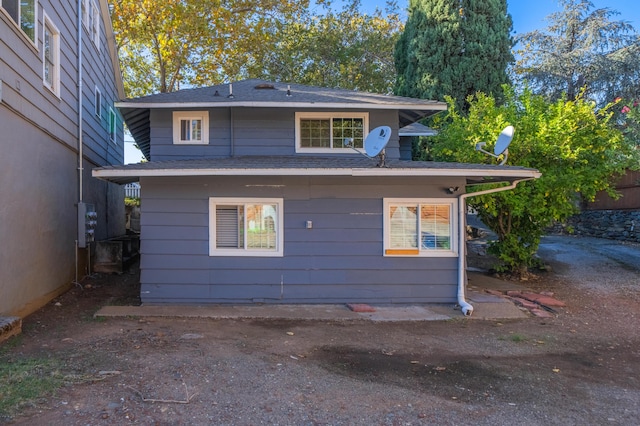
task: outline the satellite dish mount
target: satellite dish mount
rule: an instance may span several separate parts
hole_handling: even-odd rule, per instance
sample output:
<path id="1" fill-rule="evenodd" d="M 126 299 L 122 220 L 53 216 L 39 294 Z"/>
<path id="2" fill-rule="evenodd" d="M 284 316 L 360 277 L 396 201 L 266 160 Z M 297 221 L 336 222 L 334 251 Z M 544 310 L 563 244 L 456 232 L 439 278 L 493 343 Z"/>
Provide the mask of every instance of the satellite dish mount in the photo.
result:
<path id="1" fill-rule="evenodd" d="M 512 140 L 514 133 L 514 126 L 507 126 L 500 134 L 495 144 L 494 153 L 489 152 L 483 149 L 486 144 L 486 142 L 477 143 L 475 147 L 476 151 L 479 151 L 496 158 L 499 158 L 502 154 L 503 158 L 499 165 L 504 165 L 508 158 L 508 148 Z"/>
<path id="2" fill-rule="evenodd" d="M 370 131 L 363 143 L 364 147 L 364 153 L 353 146 L 353 138 L 349 138 L 345 139 L 345 146 L 351 147 L 353 149 L 357 152 L 371 159 L 378 158 L 378 162 L 377 167 L 386 167 L 385 162 L 386 153 L 385 148 L 391 136 L 391 128 L 388 126 L 379 126 Z"/>

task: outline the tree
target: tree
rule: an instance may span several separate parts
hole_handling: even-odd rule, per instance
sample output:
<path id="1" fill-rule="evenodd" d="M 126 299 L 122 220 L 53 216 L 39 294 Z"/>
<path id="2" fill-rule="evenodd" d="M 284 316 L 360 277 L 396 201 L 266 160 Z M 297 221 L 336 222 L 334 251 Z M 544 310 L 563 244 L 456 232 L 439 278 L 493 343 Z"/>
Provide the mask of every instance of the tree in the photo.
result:
<path id="1" fill-rule="evenodd" d="M 583 97 L 597 102 L 599 106 L 603 106 L 618 97 L 637 99 L 640 95 L 640 39 L 632 26 L 628 22 L 612 20 L 619 13 L 607 8 L 593 10 L 593 4 L 587 0 L 561 0 L 562 11 L 551 14 L 548 18 L 550 25 L 546 30 L 536 30 L 517 37 L 517 41 L 521 47 L 517 52 L 519 57 L 514 68 L 514 77 L 521 82 L 526 80 L 532 89 L 537 93 L 543 94 L 552 100 L 560 99 L 565 93 L 569 100 L 574 100 L 584 88 Z"/>
<path id="2" fill-rule="evenodd" d="M 219 83 L 225 80 L 246 77 L 248 68 L 268 50 L 273 48 L 275 42 L 273 35 L 276 24 L 294 17 L 308 6 L 308 1 L 284 0 L 168 0 L 161 3 L 151 0 L 114 0 L 111 6 L 112 20 L 125 82 L 125 89 L 128 96 L 139 96 L 156 92 L 169 92 L 186 85 L 198 86 Z"/>
<path id="3" fill-rule="evenodd" d="M 403 27 L 396 3 L 389 3 L 384 13 L 379 8 L 372 14 L 362 12 L 360 0 L 350 0 L 344 4 L 342 9 L 336 12 L 331 9 L 331 3 L 318 2 L 321 7 L 320 12 L 302 14 L 293 22 L 281 22 L 277 30 L 277 41 L 274 49 L 269 50 L 250 73 L 267 79 L 279 81 L 294 81 L 298 83 L 382 93 L 391 93 L 395 79 L 393 52 L 395 44 Z"/>
<path id="4" fill-rule="evenodd" d="M 438 100 L 442 101 L 447 96 L 451 96 L 460 110 L 466 110 L 465 99 L 479 91 L 500 97 L 502 93 L 501 85 L 508 83 L 507 67 L 513 60 L 511 49 L 513 43 L 510 35 L 512 24 L 505 0 L 410 0 L 409 18 L 396 46 L 395 61 L 398 76 L 395 91 L 399 95 Z"/>
<path id="5" fill-rule="evenodd" d="M 480 217 L 498 236 L 498 241 L 489 248 L 502 261 L 498 268 L 504 270 L 520 271 L 534 263 L 534 256 L 545 229 L 555 221 L 561 221 L 578 211 L 580 196 L 587 200 L 593 200 L 598 191 L 605 190 L 615 196 L 612 181 L 629 167 L 640 165 L 640 157 L 635 145 L 627 139 L 612 121 L 613 114 L 610 107 L 597 110 L 594 104 L 579 95 L 573 100 L 562 99 L 550 102 L 526 89 L 519 94 L 505 86 L 504 103 L 499 107 L 491 96 L 480 93 L 469 99 L 470 107 L 468 115 L 462 117 L 450 98 L 450 111 L 436 125 L 441 128 L 433 148 L 436 160 L 477 163 L 492 162 L 492 158 L 474 150 L 475 143 L 495 141 L 498 133 L 507 125 L 513 125 L 517 131 L 509 148 L 509 163 L 538 169 L 543 175 L 537 180 L 520 183 L 515 190 L 469 198 L 469 205 L 477 209 Z"/>

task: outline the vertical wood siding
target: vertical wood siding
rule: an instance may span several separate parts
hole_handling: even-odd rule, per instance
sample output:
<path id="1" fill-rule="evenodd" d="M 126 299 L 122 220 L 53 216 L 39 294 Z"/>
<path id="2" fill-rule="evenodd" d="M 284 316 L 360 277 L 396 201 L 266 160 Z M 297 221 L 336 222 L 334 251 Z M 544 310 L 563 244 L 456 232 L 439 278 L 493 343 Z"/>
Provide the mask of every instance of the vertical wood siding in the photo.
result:
<path id="1" fill-rule="evenodd" d="M 383 257 L 383 197 L 444 197 L 443 187 L 464 182 L 441 179 L 395 178 L 271 177 L 258 178 L 262 187 L 246 186 L 257 182 L 247 177 L 208 177 L 204 178 L 143 178 L 141 184 L 144 188 L 141 209 L 141 267 L 142 297 L 144 303 L 344 303 L 348 302 L 389 303 L 455 302 L 457 258 Z M 284 198 L 284 257 L 213 257 L 208 255 L 209 197 L 255 197 Z M 306 229 L 305 223 L 313 221 L 313 229 Z"/>

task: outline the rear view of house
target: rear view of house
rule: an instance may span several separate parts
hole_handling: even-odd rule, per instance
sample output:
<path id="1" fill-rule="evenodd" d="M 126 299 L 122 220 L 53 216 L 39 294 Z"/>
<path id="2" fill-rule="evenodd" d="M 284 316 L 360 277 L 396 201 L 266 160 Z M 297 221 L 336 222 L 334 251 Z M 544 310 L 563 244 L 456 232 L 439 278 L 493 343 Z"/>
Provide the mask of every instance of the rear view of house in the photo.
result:
<path id="1" fill-rule="evenodd" d="M 141 295 L 144 303 L 401 303 L 456 302 L 464 266 L 464 195 L 466 185 L 493 182 L 512 182 L 539 177 L 537 170 L 490 165 L 423 162 L 407 160 L 403 127 L 447 108 L 441 102 L 247 79 L 236 83 L 155 95 L 117 103 L 131 131 L 149 162 L 134 165 L 105 167 L 94 170 L 94 177 L 121 184 L 139 180 L 141 185 Z M 367 158 L 365 140 L 383 129 L 389 130 L 384 165 L 379 158 Z"/>
<path id="2" fill-rule="evenodd" d="M 123 124 L 121 116 L 113 103 L 124 96 L 106 0 L 1 0 L 0 5 L 0 121 L 2 153 L 0 157 L 0 305 L 0 315 L 23 316 L 37 309 L 70 286 L 75 277 L 85 273 L 86 238 L 79 242 L 78 206 L 97 213 L 96 227 L 87 234 L 88 238 L 103 239 L 124 233 L 123 191 L 121 186 L 91 179 L 90 172 L 93 167 L 123 163 Z"/>

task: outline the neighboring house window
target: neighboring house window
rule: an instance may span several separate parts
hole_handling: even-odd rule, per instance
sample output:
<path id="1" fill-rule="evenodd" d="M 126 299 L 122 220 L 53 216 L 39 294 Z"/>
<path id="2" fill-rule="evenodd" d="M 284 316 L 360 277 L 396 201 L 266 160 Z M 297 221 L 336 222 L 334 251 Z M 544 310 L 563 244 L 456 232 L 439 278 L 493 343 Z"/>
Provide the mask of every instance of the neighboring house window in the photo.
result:
<path id="1" fill-rule="evenodd" d="M 117 143 L 116 139 L 117 127 L 117 118 L 115 112 L 112 108 L 109 108 L 109 137 L 111 142 Z"/>
<path id="2" fill-rule="evenodd" d="M 368 113 L 333 113 L 311 112 L 299 112 L 295 114 L 296 138 L 296 152 L 336 152 L 340 150 L 355 148 L 362 149 L 364 140 L 367 135 L 368 123 Z"/>
<path id="3" fill-rule="evenodd" d="M 173 113 L 173 138 L 174 144 L 208 144 L 208 111 L 182 111 Z"/>
<path id="4" fill-rule="evenodd" d="M 384 254 L 388 256 L 457 256 L 457 224 L 456 213 L 457 199 L 384 199 Z"/>
<path id="5" fill-rule="evenodd" d="M 59 32 L 48 17 L 45 14 L 44 21 L 44 27 L 43 42 L 44 46 L 43 71 L 43 79 L 46 86 L 57 95 L 59 95 L 60 64 L 59 39 Z"/>
<path id="6" fill-rule="evenodd" d="M 31 41 L 35 43 L 37 15 L 37 0 L 0 0 L 1 7 L 7 12 L 14 22 L 18 25 Z"/>
<path id="7" fill-rule="evenodd" d="M 94 106 L 95 114 L 97 117 L 101 117 L 101 113 L 102 97 L 101 92 L 97 86 L 95 87 Z"/>
<path id="8" fill-rule="evenodd" d="M 93 42 L 97 49 L 100 50 L 100 10 L 98 6 L 95 1 L 91 1 L 91 12 L 93 16 L 90 29 Z"/>
<path id="9" fill-rule="evenodd" d="M 277 199 L 214 198 L 210 198 L 209 224 L 210 234 L 210 256 L 283 256 L 283 199 Z"/>
<path id="10" fill-rule="evenodd" d="M 81 6 L 82 18 L 83 25 L 89 33 L 94 44 L 98 50 L 100 47 L 99 39 L 100 31 L 100 12 L 99 5 L 95 1 L 89 0 L 82 0 Z"/>

